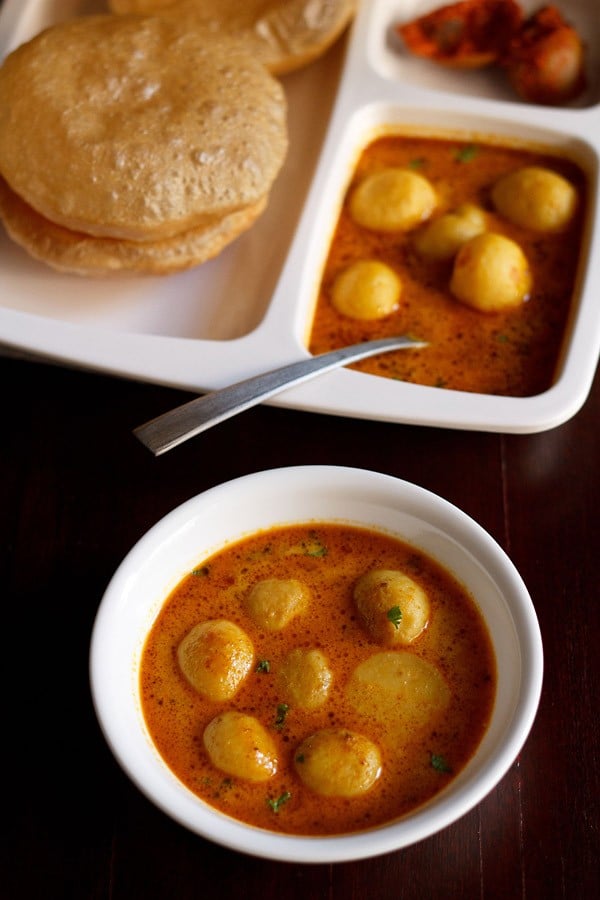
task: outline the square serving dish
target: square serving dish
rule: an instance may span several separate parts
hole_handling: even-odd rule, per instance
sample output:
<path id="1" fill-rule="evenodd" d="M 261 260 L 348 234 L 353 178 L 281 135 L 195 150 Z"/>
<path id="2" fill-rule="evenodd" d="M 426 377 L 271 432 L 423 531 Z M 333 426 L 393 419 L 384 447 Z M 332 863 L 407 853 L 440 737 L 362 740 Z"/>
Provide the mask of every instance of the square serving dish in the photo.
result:
<path id="1" fill-rule="evenodd" d="M 573 159 L 585 172 L 589 185 L 589 200 L 575 293 L 555 381 L 546 392 L 523 398 L 485 395 L 409 384 L 341 368 L 280 394 L 267 402 L 283 407 L 376 420 L 481 431 L 528 433 L 551 429 L 575 415 L 587 398 L 600 354 L 600 235 L 598 229 L 598 158 L 600 151 L 600 25 L 595 0 L 573 0 L 557 4 L 585 38 L 589 81 L 585 94 L 569 107 L 545 107 L 520 101 L 494 70 L 452 71 L 405 54 L 394 37 L 393 26 L 442 5 L 430 0 L 363 0 L 350 33 L 317 62 L 284 78 L 289 110 L 290 152 L 261 219 L 214 260 L 182 274 L 165 277 L 90 279 L 59 274 L 34 261 L 0 232 L 0 343 L 8 351 L 202 393 L 309 355 L 306 347 L 320 278 L 342 199 L 359 153 L 375 137 L 391 129 L 448 133 L 467 141 L 475 136 L 537 144 Z M 0 57 L 48 25 L 71 16 L 108 11 L 103 0 L 5 0 L 0 13 Z M 543 5 L 535 0 L 521 0 L 527 13 Z"/>

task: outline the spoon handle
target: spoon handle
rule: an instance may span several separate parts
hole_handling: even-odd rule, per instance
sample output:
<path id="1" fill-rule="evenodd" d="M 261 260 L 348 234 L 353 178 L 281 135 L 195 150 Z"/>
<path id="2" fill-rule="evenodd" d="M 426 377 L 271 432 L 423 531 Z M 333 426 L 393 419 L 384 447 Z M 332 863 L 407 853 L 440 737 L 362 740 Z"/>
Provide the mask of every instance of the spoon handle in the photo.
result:
<path id="1" fill-rule="evenodd" d="M 222 389 L 205 394 L 167 412 L 134 429 L 135 435 L 156 457 L 188 439 L 286 389 L 337 367 L 380 353 L 396 349 L 409 348 L 416 349 L 425 346 L 425 342 L 402 336 L 364 342 L 298 361 L 235 383 Z"/>

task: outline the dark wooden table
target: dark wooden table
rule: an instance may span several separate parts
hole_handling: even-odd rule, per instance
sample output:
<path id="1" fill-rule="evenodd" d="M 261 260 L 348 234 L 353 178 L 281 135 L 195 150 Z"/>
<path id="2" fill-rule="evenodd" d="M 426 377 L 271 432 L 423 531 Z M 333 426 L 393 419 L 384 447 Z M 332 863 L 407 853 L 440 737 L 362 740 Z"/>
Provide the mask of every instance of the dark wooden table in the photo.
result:
<path id="1" fill-rule="evenodd" d="M 156 460 L 132 435 L 131 428 L 190 396 L 180 391 L 13 359 L 0 359 L 3 431 L 0 443 L 0 574 L 2 586 L 2 712 L 5 758 L 1 808 L 4 827 L 0 896 L 9 900 L 51 900 L 55 898 L 134 900 L 243 897 L 249 900 L 380 898 L 434 900 L 438 898 L 589 899 L 599 896 L 600 648 L 600 548 L 598 518 L 600 506 L 600 377 L 582 411 L 567 424 L 540 435 L 514 436 L 439 430 L 324 416 L 263 406 L 242 414 Z M 477 808 L 446 830 L 406 850 L 358 863 L 316 866 L 281 864 L 235 854 L 187 832 L 150 804 L 122 773 L 103 740 L 92 708 L 88 680 L 88 646 L 95 613 L 111 574 L 136 540 L 165 513 L 195 494 L 231 478 L 265 468 L 313 463 L 359 466 L 402 477 L 443 495 L 481 523 L 508 552 L 527 583 L 539 615 L 545 648 L 545 679 L 539 714 L 524 749 L 502 782 Z"/>

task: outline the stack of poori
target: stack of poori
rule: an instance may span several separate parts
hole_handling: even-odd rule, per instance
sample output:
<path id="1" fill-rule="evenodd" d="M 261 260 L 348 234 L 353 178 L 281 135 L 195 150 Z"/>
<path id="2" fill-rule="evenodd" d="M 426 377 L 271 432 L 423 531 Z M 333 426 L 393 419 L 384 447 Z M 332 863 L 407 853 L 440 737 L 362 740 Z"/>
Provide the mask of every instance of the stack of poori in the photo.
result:
<path id="1" fill-rule="evenodd" d="M 348 0 L 309 2 L 247 2 L 239 12 L 230 0 L 111 0 L 112 14 L 83 16 L 50 27 L 13 51 L 0 67 L 0 214 L 9 235 L 33 257 L 60 271 L 89 275 L 136 273 L 160 275 L 184 270 L 210 259 L 251 226 L 265 208 L 288 149 L 286 96 L 275 74 L 297 68 L 324 51 L 349 21 L 356 5 Z"/>

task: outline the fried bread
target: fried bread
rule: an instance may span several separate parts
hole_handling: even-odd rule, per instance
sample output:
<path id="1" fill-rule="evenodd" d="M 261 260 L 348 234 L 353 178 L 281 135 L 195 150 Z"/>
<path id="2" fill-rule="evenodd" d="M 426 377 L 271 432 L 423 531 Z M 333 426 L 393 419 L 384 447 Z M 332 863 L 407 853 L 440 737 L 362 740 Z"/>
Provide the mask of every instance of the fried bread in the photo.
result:
<path id="1" fill-rule="evenodd" d="M 109 0 L 109 8 L 117 14 L 150 13 L 185 18 L 195 27 L 208 28 L 214 34 L 240 37 L 252 54 L 263 62 L 272 73 L 280 75 L 303 67 L 320 56 L 332 45 L 352 19 L 356 10 L 357 0 L 243 0 L 132 0 Z"/>
<path id="2" fill-rule="evenodd" d="M 58 271 L 90 277 L 102 277 L 108 275 L 170 275 L 199 265 L 215 257 L 238 236 L 250 227 L 266 207 L 267 197 L 244 209 L 230 213 L 213 223 L 195 228 L 174 236 L 153 241 L 133 241 L 96 236 L 70 230 L 41 216 L 11 189 L 0 176 L 0 217 L 9 236 L 31 256 Z"/>
<path id="3" fill-rule="evenodd" d="M 222 36 L 216 39 L 171 18 L 106 15 L 83 17 L 53 26 L 11 52 L 0 68 L 0 172 L 13 190 L 32 208 L 55 224 L 91 235 L 135 241 L 157 241 L 215 223 L 234 212 L 254 208 L 267 195 L 287 153 L 286 100 L 280 83 L 235 41 Z"/>

